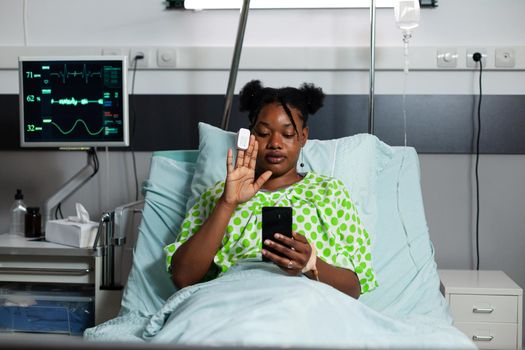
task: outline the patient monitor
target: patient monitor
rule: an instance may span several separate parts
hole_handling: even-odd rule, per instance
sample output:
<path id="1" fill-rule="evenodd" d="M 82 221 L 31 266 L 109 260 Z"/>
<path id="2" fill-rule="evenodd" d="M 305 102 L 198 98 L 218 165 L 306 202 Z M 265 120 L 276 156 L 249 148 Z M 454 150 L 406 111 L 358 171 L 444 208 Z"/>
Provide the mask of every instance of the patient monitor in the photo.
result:
<path id="1" fill-rule="evenodd" d="M 72 56 L 70 57 L 19 57 L 20 89 L 20 143 L 22 147 L 85 147 L 108 146 L 125 146 L 129 145 L 128 124 L 128 112 L 126 82 L 126 56 Z"/>

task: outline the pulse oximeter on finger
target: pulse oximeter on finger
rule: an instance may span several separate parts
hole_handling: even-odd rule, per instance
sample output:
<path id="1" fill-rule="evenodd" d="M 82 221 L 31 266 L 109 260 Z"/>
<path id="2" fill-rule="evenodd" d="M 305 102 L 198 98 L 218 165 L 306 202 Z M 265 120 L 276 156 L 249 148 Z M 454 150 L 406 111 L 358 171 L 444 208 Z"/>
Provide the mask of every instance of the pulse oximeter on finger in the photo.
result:
<path id="1" fill-rule="evenodd" d="M 244 150 L 248 149 L 249 144 L 250 140 L 250 132 L 248 129 L 244 128 L 240 128 L 237 134 L 237 149 Z"/>

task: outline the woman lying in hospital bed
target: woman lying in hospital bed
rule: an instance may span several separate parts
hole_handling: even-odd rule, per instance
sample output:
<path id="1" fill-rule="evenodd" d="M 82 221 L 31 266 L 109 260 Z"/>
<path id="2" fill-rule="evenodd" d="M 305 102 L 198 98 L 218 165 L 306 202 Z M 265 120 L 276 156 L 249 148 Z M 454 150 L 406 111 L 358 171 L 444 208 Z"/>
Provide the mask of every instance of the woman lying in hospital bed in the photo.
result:
<path id="1" fill-rule="evenodd" d="M 297 164 L 301 148 L 306 144 L 309 132 L 307 122 L 309 115 L 314 113 L 322 106 L 324 95 L 321 89 L 305 84 L 300 89 L 290 88 L 275 89 L 262 87 L 259 81 L 253 81 L 245 86 L 240 94 L 241 110 L 249 111 L 250 129 L 252 133 L 248 150 L 239 150 L 235 163 L 231 149 L 227 153 L 227 179 L 207 189 L 190 211 L 183 223 L 179 241 L 166 247 L 167 263 L 171 270 L 173 280 L 177 287 L 182 288 L 200 281 L 214 263 L 224 273 L 239 261 L 248 258 L 260 260 L 262 254 L 282 269 L 289 276 L 299 276 L 304 275 L 311 279 L 317 279 L 355 298 L 375 287 L 376 281 L 371 262 L 370 238 L 342 181 L 313 173 L 298 173 Z M 293 208 L 293 234 L 291 238 L 275 231 L 274 240 L 261 241 L 262 207 L 285 206 Z M 275 254 L 263 248 L 267 246 L 281 254 Z"/>
<path id="2" fill-rule="evenodd" d="M 357 135 L 335 140 L 308 140 L 307 118 L 323 105 L 322 91 L 308 84 L 299 88 L 270 89 L 261 87 L 259 82 L 250 82 L 241 92 L 241 109 L 248 111 L 252 136 L 249 148 L 235 157 L 227 148 L 233 146 L 233 134 L 199 123 L 200 143 L 197 160 L 177 159 L 175 152 L 157 152 L 152 159 L 150 178 L 145 184 L 146 202 L 132 268 L 127 284 L 119 317 L 85 331 L 84 339 L 102 341 L 140 341 L 191 345 L 295 347 L 422 348 L 475 348 L 474 344 L 453 326 L 444 299 L 439 292 L 439 282 L 421 200 L 417 155 L 412 148 L 390 147 L 371 135 Z M 268 205 L 293 207 L 293 238 L 275 236 L 272 242 L 261 241 L 261 210 Z M 298 159 L 304 164 L 307 171 L 295 170 Z M 275 248 L 279 255 L 270 253 L 268 248 Z M 260 261 L 263 256 L 272 262 Z M 166 266 L 171 274 L 162 271 Z"/>

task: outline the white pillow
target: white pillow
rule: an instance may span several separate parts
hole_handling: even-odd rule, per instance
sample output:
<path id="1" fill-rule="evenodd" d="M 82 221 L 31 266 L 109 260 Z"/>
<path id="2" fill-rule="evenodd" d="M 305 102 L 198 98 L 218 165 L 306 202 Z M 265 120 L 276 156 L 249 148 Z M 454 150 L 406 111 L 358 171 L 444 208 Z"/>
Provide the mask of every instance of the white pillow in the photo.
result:
<path id="1" fill-rule="evenodd" d="M 308 140 L 299 159 L 304 162 L 304 168 L 298 167 L 299 172 L 312 171 L 316 173 L 333 177 L 342 181 L 348 189 L 352 200 L 357 206 L 361 217 L 372 236 L 375 230 L 376 196 L 377 176 L 392 156 L 393 149 L 371 134 L 359 134 L 357 135 L 329 140 Z M 190 198 L 187 204 L 187 210 L 192 206 L 205 189 L 226 177 L 226 157 L 228 148 L 233 148 L 235 157 L 235 149 L 236 135 L 205 123 L 199 122 L 199 153 L 196 164 L 195 174 L 192 180 Z"/>

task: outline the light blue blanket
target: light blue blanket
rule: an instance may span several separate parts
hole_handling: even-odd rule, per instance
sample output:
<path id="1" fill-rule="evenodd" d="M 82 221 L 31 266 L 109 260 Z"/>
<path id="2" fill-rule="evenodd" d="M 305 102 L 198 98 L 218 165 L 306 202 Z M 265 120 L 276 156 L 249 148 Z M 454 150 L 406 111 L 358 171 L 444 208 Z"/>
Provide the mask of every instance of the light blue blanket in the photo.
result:
<path id="1" fill-rule="evenodd" d="M 446 302 L 440 293 L 433 248 L 429 238 L 421 192 L 418 156 L 413 148 L 388 147 L 368 134 L 366 145 L 355 150 L 366 159 L 375 159 L 381 154 L 381 162 L 373 162 L 377 180 L 374 186 L 368 186 L 368 196 L 376 198 L 367 209 L 375 221 L 375 241 L 372 247 L 379 287 L 355 300 L 322 283 L 284 275 L 271 264 L 250 262 L 231 268 L 223 277 L 177 291 L 165 269 L 162 247 L 174 241 L 183 218 L 195 169 L 195 151 L 173 151 L 157 152 L 152 159 L 150 176 L 144 188 L 146 203 L 138 241 L 134 253 L 133 267 L 127 282 L 119 317 L 87 330 L 84 335 L 87 340 L 154 342 L 200 345 L 231 345 L 366 348 L 475 348 L 473 343 L 453 326 Z M 345 152 L 338 152 L 341 164 L 366 167 L 365 161 L 352 162 L 348 155 L 352 151 L 345 148 Z M 340 141 L 331 153 L 342 150 Z M 322 165 L 312 166 L 312 171 L 322 170 Z M 350 181 L 355 185 L 362 176 Z"/>
<path id="2" fill-rule="evenodd" d="M 319 347 L 399 348 L 433 348 L 474 349 L 474 345 L 461 333 L 447 322 L 439 319 L 415 314 L 404 318 L 391 318 L 340 292 L 328 285 L 302 277 L 290 277 L 273 264 L 247 261 L 231 269 L 223 276 L 214 280 L 185 288 L 175 293 L 156 314 L 148 316 L 132 313 L 122 316 L 94 329 L 86 331 L 85 339 L 103 341 L 140 341 L 189 345 L 238 346 Z"/>

